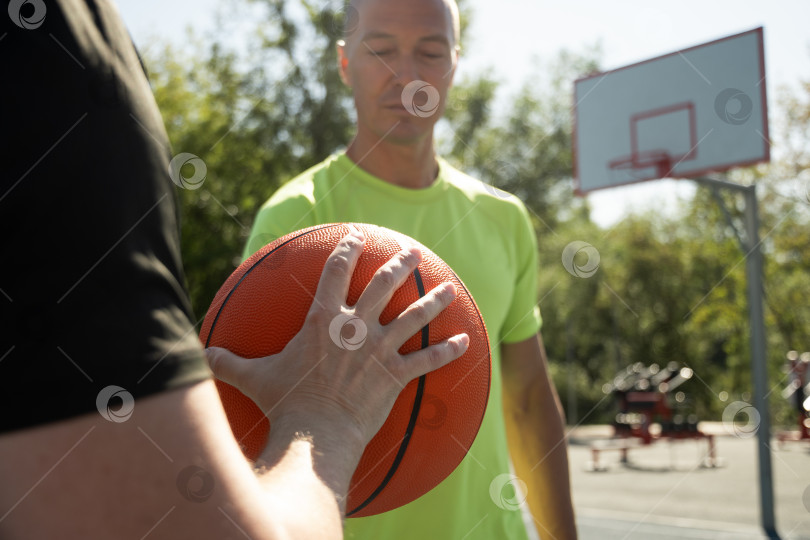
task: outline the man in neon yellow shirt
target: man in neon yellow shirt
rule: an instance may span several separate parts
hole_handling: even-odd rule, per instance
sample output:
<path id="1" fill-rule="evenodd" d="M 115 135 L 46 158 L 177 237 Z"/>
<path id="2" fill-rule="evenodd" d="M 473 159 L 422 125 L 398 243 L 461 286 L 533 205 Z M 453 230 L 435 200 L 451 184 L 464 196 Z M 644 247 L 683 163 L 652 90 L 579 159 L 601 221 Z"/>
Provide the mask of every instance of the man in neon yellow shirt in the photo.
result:
<path id="1" fill-rule="evenodd" d="M 345 530 L 346 538 L 381 540 L 415 538 L 421 540 L 528 538 L 519 507 L 522 497 L 513 490 L 522 487 L 535 524 L 543 538 L 576 539 L 561 409 L 550 379 L 539 329 L 536 240 L 525 208 L 519 200 L 458 172 L 434 154 L 433 129 L 443 110 L 458 59 L 458 12 L 454 0 L 354 0 L 349 9 L 356 9 L 356 26 L 338 50 L 342 78 L 353 91 L 357 115 L 357 134 L 344 153 L 335 155 L 284 185 L 259 211 L 244 255 L 248 256 L 268 242 L 289 232 L 321 223 L 348 221 L 374 223 L 410 235 L 442 257 L 456 272 L 472 294 L 483 315 L 491 340 L 493 375 L 489 404 L 479 433 L 462 464 L 445 481 L 423 497 L 399 509 L 381 515 L 347 520 Z M 509 475 L 510 456 L 517 476 Z"/>

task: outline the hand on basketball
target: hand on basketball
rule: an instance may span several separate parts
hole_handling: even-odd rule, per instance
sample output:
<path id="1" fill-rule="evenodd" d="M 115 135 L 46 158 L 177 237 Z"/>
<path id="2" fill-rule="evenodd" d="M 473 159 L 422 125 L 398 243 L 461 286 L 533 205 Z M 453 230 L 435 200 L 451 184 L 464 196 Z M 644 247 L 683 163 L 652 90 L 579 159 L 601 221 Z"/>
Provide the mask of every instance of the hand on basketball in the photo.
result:
<path id="1" fill-rule="evenodd" d="M 265 358 L 245 359 L 219 348 L 207 349 L 209 362 L 216 377 L 238 388 L 257 403 L 274 427 L 297 425 L 300 432 L 323 428 L 336 430 L 365 446 L 383 424 L 401 390 L 410 380 L 443 366 L 463 354 L 470 340 L 466 334 L 460 334 L 442 342 L 406 355 L 399 354 L 400 347 L 455 299 L 456 293 L 453 283 L 443 283 L 411 305 L 386 326 L 380 324 L 379 317 L 394 293 L 405 281 L 422 260 L 418 248 L 403 249 L 378 270 L 354 306 L 347 306 L 347 296 L 351 278 L 365 241 L 361 231 L 356 231 L 341 240 L 326 262 L 313 303 L 302 328 L 280 353 Z M 340 332 L 351 326 L 355 333 L 347 337 Z"/>

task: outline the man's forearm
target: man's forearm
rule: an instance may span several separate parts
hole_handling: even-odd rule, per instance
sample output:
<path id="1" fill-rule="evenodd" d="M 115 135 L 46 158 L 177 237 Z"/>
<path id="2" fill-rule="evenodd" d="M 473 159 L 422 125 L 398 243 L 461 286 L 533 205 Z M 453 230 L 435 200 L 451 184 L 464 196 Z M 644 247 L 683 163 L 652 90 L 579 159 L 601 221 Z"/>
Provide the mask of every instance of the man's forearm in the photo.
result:
<path id="1" fill-rule="evenodd" d="M 566 442 L 564 436 L 564 423 L 559 399 L 551 381 L 541 336 L 539 334 L 526 340 L 502 346 L 502 368 L 504 388 L 504 409 L 509 447 L 516 473 L 527 486 L 527 501 L 541 535 L 556 540 L 568 540 L 577 538 L 571 494 Z"/>
<path id="2" fill-rule="evenodd" d="M 527 483 L 527 501 L 541 537 L 559 540 L 576 539 L 576 532 L 571 495 L 567 451 L 563 423 L 558 411 L 554 389 L 549 385 L 548 390 L 535 392 L 524 403 L 514 403 L 506 406 L 507 432 L 510 451 L 517 476 Z"/>
<path id="3" fill-rule="evenodd" d="M 347 442 L 345 432 L 341 435 L 325 429 L 294 431 L 286 426 L 275 425 L 271 432 L 267 447 L 254 466 L 261 484 L 267 493 L 274 515 L 285 516 L 285 524 L 291 538 L 342 538 L 342 517 L 345 513 L 345 498 L 353 474 L 363 450 L 360 440 Z M 313 528 L 315 518 L 321 522 Z"/>

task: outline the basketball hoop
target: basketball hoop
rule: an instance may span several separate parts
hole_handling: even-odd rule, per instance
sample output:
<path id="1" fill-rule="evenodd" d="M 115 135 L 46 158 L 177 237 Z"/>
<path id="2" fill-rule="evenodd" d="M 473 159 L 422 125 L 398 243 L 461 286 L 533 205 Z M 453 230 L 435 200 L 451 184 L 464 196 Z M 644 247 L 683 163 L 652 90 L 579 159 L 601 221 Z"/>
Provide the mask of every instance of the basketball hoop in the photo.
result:
<path id="1" fill-rule="evenodd" d="M 663 178 L 672 173 L 674 159 L 668 152 L 660 150 L 655 150 L 636 153 L 608 162 L 608 168 L 613 171 L 621 172 L 639 180 L 649 178 L 653 170 L 658 178 Z"/>

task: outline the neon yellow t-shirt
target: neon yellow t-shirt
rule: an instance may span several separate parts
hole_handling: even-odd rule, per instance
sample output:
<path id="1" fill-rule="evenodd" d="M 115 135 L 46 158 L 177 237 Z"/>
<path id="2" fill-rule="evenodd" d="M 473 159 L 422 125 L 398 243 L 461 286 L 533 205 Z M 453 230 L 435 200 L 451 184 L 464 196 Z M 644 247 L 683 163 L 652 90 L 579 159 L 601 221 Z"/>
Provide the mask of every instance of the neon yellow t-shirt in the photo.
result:
<path id="1" fill-rule="evenodd" d="M 472 295 L 483 316 L 489 335 L 492 354 L 492 378 L 489 402 L 478 435 L 461 465 L 436 488 L 408 505 L 380 515 L 346 520 L 345 533 L 346 539 L 490 540 L 527 538 L 520 511 L 508 502 L 515 494 L 497 492 L 503 485 L 503 475 L 510 471 L 503 410 L 499 344 L 527 340 L 539 331 L 540 317 L 537 305 L 537 262 L 536 239 L 526 209 L 518 199 L 463 174 L 440 159 L 438 177 L 429 188 L 414 190 L 392 185 L 364 171 L 343 154 L 336 154 L 282 186 L 260 209 L 244 253 L 245 258 L 276 238 L 305 227 L 334 222 L 362 222 L 383 226 L 413 237 L 441 257 L 458 275 Z"/>

